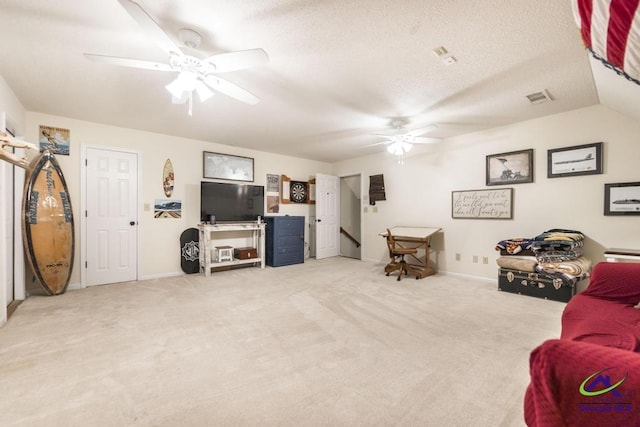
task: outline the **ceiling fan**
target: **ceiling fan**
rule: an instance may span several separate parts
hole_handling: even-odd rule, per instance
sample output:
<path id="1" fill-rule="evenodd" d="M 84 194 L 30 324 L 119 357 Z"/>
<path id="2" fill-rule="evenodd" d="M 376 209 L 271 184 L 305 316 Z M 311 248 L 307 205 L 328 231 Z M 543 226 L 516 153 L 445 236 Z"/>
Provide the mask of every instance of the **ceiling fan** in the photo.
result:
<path id="1" fill-rule="evenodd" d="M 177 72 L 178 76 L 165 87 L 172 95 L 173 103 L 183 103 L 189 101 L 189 115 L 192 115 L 192 104 L 193 92 L 196 91 L 202 103 L 215 94 L 211 89 L 251 105 L 257 104 L 260 99 L 248 91 L 232 83 L 217 76 L 217 74 L 249 68 L 267 62 L 269 57 L 264 50 L 259 48 L 218 54 L 202 59 L 185 53 L 139 4 L 131 0 L 117 0 L 120 4 L 156 44 L 168 54 L 168 62 L 164 63 L 94 54 L 85 53 L 84 56 L 94 61 L 114 65 L 168 72 Z M 202 39 L 196 31 L 182 28 L 179 32 L 179 37 L 186 47 L 194 49 L 198 47 Z"/>
<path id="2" fill-rule="evenodd" d="M 437 128 L 437 126 L 432 124 L 409 131 L 403 131 L 407 124 L 406 120 L 396 119 L 391 122 L 392 131 L 381 133 L 374 133 L 373 135 L 386 138 L 388 140 L 369 145 L 371 146 L 378 145 L 387 145 L 387 151 L 398 156 L 402 156 L 412 148 L 413 144 L 426 144 L 438 142 L 442 139 L 436 138 L 430 138 L 421 136 Z"/>

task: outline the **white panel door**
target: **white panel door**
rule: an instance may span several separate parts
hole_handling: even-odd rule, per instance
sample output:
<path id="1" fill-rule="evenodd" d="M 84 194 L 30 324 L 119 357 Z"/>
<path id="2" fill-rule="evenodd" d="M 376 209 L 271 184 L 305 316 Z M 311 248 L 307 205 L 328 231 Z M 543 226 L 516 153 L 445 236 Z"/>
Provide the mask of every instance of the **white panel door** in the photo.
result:
<path id="1" fill-rule="evenodd" d="M 138 154 L 134 153 L 92 148 L 86 148 L 86 230 L 84 243 L 86 248 L 86 278 L 84 283 L 88 286 L 137 280 L 137 223 Z"/>
<path id="2" fill-rule="evenodd" d="M 316 249 L 315 253 L 317 259 L 320 259 L 339 255 L 339 220 L 340 216 L 339 195 L 340 181 L 338 177 L 329 175 L 320 174 L 316 174 Z"/>

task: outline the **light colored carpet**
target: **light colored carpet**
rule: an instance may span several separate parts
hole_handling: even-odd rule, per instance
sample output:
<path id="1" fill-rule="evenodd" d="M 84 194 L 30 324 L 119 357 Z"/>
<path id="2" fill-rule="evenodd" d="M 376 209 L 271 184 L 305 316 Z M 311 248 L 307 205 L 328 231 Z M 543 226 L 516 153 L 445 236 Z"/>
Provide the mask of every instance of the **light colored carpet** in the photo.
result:
<path id="1" fill-rule="evenodd" d="M 0 426 L 247 426 L 523 426 L 523 393 L 529 381 L 528 362 L 529 352 L 543 340 L 559 336 L 562 303 L 499 292 L 495 284 L 441 274 L 420 280 L 385 277 L 381 265 L 344 258 L 308 261 L 300 265 L 267 269 L 250 268 L 214 273 L 209 279 L 198 275 L 111 285 L 68 292 L 58 297 L 31 297 L 24 302 L 0 332 Z"/>

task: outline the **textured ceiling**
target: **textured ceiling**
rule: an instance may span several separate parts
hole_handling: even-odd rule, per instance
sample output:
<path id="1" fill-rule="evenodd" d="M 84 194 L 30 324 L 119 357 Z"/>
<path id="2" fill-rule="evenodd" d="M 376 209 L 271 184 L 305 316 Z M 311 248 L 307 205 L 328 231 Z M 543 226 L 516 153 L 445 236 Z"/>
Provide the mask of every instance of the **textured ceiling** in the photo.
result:
<path id="1" fill-rule="evenodd" d="M 0 0 L 0 72 L 28 110 L 330 162 L 383 150 L 382 146 L 369 146 L 383 140 L 370 134 L 387 129 L 392 118 L 408 118 L 410 128 L 433 122 L 439 127 L 428 135 L 443 138 L 597 104 L 598 98 L 587 54 L 582 45 L 568 0 L 489 0 L 478 2 L 463 0 L 384 1 L 380 0 L 181 0 L 139 0 L 139 4 L 176 40 L 179 28 L 195 28 L 205 39 L 198 52 L 204 57 L 215 53 L 261 47 L 270 55 L 269 64 L 227 74 L 223 77 L 259 96 L 262 101 L 253 107 L 220 94 L 202 104 L 194 100 L 193 117 L 188 116 L 186 105 L 173 105 L 164 86 L 173 80 L 174 74 L 105 65 L 85 59 L 83 52 L 166 62 L 166 54 L 152 42 L 116 0 L 87 1 L 69 0 Z M 524 96 L 546 89 L 555 101 L 532 106 Z M 431 51 L 443 45 L 458 61 L 447 66 Z"/>

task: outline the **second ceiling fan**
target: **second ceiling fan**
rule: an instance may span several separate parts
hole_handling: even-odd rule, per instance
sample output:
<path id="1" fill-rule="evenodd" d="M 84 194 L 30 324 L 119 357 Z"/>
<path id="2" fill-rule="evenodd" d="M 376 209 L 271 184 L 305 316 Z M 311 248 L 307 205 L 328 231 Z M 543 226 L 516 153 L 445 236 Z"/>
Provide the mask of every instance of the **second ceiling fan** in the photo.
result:
<path id="1" fill-rule="evenodd" d="M 396 119 L 391 122 L 392 130 L 388 132 L 375 133 L 372 135 L 383 137 L 388 140 L 380 142 L 370 145 L 386 145 L 389 152 L 398 156 L 402 156 L 412 148 L 413 144 L 426 144 L 438 142 L 442 139 L 436 138 L 421 137 L 425 134 L 437 128 L 434 124 L 427 125 L 413 130 L 408 131 L 404 131 L 407 121 L 399 119 Z"/>
<path id="2" fill-rule="evenodd" d="M 268 54 L 261 48 L 217 54 L 202 59 L 185 53 L 137 2 L 130 0 L 117 0 L 121 5 L 146 33 L 168 56 L 168 62 L 164 63 L 94 54 L 84 53 L 85 57 L 94 61 L 114 65 L 169 72 L 177 72 L 178 76 L 165 87 L 172 95 L 173 103 L 189 102 L 189 112 L 191 116 L 193 92 L 196 91 L 202 103 L 214 95 L 212 89 L 238 100 L 253 105 L 257 104 L 260 100 L 257 96 L 231 82 L 220 78 L 217 74 L 245 69 L 268 62 Z M 195 49 L 199 46 L 202 37 L 196 32 L 189 29 L 182 29 L 179 33 L 180 39 L 187 47 Z"/>

